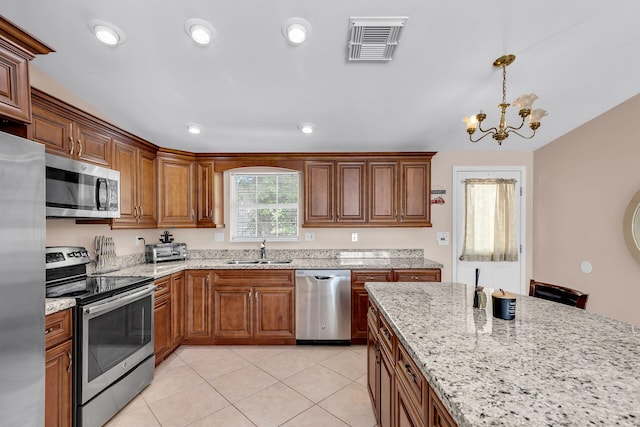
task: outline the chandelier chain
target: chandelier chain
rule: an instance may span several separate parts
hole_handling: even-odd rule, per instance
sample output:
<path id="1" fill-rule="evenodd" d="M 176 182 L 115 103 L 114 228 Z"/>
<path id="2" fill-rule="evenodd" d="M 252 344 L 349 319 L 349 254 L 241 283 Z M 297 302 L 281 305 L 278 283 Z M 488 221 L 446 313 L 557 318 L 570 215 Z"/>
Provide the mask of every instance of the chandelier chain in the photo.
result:
<path id="1" fill-rule="evenodd" d="M 505 104 L 506 104 L 506 65 L 502 65 L 503 75 L 502 94 L 502 103 Z"/>

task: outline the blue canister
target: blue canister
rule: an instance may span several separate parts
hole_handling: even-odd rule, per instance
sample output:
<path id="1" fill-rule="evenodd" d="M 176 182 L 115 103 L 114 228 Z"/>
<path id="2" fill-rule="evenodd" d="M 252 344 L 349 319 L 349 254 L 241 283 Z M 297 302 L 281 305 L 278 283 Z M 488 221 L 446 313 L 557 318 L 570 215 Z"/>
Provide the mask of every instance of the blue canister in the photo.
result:
<path id="1" fill-rule="evenodd" d="M 506 292 L 501 289 L 492 293 L 493 317 L 500 318 L 506 320 L 511 320 L 515 318 L 516 308 L 516 295 L 511 293 Z"/>

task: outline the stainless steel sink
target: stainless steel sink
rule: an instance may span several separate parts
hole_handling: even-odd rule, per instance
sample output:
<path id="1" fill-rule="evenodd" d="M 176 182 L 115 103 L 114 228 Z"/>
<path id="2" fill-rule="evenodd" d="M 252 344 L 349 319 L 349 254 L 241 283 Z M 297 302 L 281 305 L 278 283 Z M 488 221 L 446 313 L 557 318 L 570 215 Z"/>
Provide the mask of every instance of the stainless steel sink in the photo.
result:
<path id="1" fill-rule="evenodd" d="M 270 260 L 263 259 L 259 260 L 232 260 L 226 261 L 226 264 L 244 265 L 251 264 L 288 264 L 292 262 L 292 260 Z"/>

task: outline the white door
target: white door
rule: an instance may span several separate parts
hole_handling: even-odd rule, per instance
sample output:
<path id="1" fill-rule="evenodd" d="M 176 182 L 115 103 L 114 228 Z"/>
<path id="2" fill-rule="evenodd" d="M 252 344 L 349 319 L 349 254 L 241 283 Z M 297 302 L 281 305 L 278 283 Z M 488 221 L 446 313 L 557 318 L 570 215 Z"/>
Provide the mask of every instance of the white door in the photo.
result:
<path id="1" fill-rule="evenodd" d="M 454 201 L 453 212 L 453 257 L 452 264 L 454 268 L 452 274 L 454 281 L 475 285 L 476 269 L 479 269 L 479 285 L 490 288 L 499 289 L 519 294 L 528 294 L 528 288 L 525 282 L 525 276 L 524 231 L 526 222 L 524 217 L 525 167 L 454 167 L 453 174 L 453 197 Z M 500 178 L 513 179 L 517 181 L 516 187 L 517 213 L 517 222 L 516 226 L 519 249 L 518 261 L 512 262 L 491 262 L 463 261 L 459 259 L 462 251 L 464 236 L 465 210 L 465 187 L 464 180 L 470 178 Z"/>

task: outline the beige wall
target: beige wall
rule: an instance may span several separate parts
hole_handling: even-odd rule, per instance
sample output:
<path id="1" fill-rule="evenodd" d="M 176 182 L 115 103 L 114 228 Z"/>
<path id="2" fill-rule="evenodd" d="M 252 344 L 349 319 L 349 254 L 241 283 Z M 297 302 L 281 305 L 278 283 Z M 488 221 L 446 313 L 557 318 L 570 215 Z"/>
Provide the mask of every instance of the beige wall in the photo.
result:
<path id="1" fill-rule="evenodd" d="M 533 226 L 535 231 L 533 276 L 538 280 L 560 284 L 590 293 L 587 309 L 640 326 L 640 265 L 627 250 L 622 231 L 622 220 L 629 201 L 640 188 L 640 145 L 637 134 L 638 113 L 640 109 L 640 96 L 637 96 L 538 150 L 534 154 L 535 175 L 534 180 L 534 211 Z M 589 275 L 580 270 L 581 261 L 589 261 L 594 269 Z"/>

